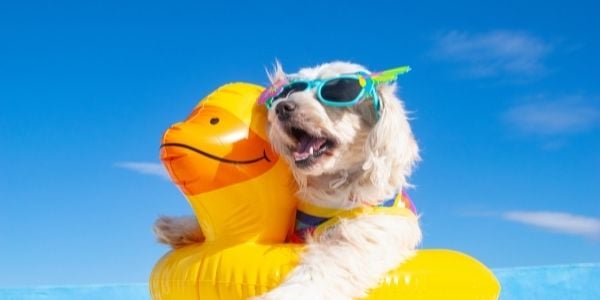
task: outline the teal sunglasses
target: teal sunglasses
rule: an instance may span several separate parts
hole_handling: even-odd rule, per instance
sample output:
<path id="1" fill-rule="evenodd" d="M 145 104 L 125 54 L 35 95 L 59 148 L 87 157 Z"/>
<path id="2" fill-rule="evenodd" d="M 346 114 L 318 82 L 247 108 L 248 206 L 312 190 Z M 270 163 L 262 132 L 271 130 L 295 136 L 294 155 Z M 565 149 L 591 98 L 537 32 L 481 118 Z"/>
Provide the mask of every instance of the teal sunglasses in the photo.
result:
<path id="1" fill-rule="evenodd" d="M 399 75 L 407 73 L 412 69 L 408 66 L 401 67 L 370 74 L 363 72 L 359 72 L 351 74 L 344 74 L 336 77 L 324 79 L 310 80 L 293 79 L 289 81 L 278 82 L 264 91 L 259 98 L 259 103 L 264 103 L 268 109 L 272 108 L 278 100 L 282 99 L 295 92 L 299 92 L 307 90 L 316 90 L 316 98 L 322 103 L 328 106 L 335 107 L 346 107 L 353 106 L 365 99 L 370 98 L 378 117 L 381 106 L 380 100 L 375 88 L 379 84 L 390 82 L 396 80 Z"/>

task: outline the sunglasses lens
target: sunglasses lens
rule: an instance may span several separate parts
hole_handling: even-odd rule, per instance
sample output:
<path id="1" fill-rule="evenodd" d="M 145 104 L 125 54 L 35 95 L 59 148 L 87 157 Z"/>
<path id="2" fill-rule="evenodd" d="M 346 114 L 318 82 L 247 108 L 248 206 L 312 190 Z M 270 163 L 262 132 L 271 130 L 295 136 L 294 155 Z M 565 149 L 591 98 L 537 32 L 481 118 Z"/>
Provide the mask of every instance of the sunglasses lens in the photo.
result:
<path id="1" fill-rule="evenodd" d="M 305 91 L 308 86 L 309 85 L 305 82 L 295 82 L 290 84 L 283 88 L 283 90 L 273 98 L 272 102 L 274 102 L 282 98 L 286 97 L 290 94 L 296 92 Z"/>
<path id="2" fill-rule="evenodd" d="M 359 80 L 354 78 L 337 78 L 328 81 L 322 86 L 321 91 L 321 96 L 324 100 L 338 102 L 349 102 L 354 100 L 359 95 L 363 88 L 360 84 Z"/>

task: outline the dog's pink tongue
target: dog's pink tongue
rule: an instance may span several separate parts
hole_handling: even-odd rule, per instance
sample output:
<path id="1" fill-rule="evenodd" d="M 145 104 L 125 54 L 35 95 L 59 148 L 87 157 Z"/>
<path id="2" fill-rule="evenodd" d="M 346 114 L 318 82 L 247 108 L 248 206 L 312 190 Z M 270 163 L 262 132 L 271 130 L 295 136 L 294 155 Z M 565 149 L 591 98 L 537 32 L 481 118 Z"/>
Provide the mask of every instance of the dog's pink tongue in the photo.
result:
<path id="1" fill-rule="evenodd" d="M 323 145 L 327 140 L 324 138 L 318 138 L 312 137 L 308 135 L 303 135 L 300 139 L 296 151 L 293 152 L 294 159 L 297 161 L 305 160 Z"/>

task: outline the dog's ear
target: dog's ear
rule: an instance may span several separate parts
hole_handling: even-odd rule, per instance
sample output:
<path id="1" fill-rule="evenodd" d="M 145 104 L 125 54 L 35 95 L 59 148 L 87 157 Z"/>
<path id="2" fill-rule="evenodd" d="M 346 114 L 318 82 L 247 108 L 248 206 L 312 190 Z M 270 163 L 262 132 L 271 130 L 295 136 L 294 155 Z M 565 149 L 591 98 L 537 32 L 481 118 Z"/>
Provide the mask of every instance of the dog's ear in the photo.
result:
<path id="1" fill-rule="evenodd" d="M 398 190 L 408 185 L 407 178 L 411 173 L 416 162 L 420 160 L 419 153 L 419 149 L 412 132 L 402 103 L 395 94 L 396 90 L 396 84 L 384 84 L 377 87 L 377 91 L 381 103 L 380 116 L 374 125 L 370 132 L 365 145 L 366 160 L 363 167 L 371 182 L 387 194 L 398 192 Z M 396 189 L 393 191 L 386 189 Z"/>
<path id="2" fill-rule="evenodd" d="M 377 112 L 376 112 L 372 102 L 370 101 L 363 101 L 357 104 L 356 106 L 356 110 L 364 121 L 370 126 L 374 126 L 377 121 Z"/>
<path id="3" fill-rule="evenodd" d="M 275 60 L 275 62 L 273 66 L 271 71 L 267 70 L 267 75 L 271 83 L 272 84 L 278 81 L 286 79 L 286 75 L 281 64 L 279 60 Z"/>

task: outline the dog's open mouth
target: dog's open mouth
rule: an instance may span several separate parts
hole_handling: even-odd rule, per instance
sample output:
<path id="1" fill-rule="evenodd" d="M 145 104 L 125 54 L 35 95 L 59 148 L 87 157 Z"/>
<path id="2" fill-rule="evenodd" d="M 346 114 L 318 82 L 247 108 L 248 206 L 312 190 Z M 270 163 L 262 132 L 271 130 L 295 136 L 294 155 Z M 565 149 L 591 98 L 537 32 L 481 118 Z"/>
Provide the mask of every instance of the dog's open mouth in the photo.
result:
<path id="1" fill-rule="evenodd" d="M 294 138 L 297 143 L 296 147 L 291 149 L 294 160 L 297 165 L 301 167 L 305 167 L 309 166 L 316 161 L 316 159 L 334 148 L 335 142 L 332 140 L 325 137 L 313 135 L 302 129 L 297 127 L 291 127 L 289 131 L 290 136 Z"/>

